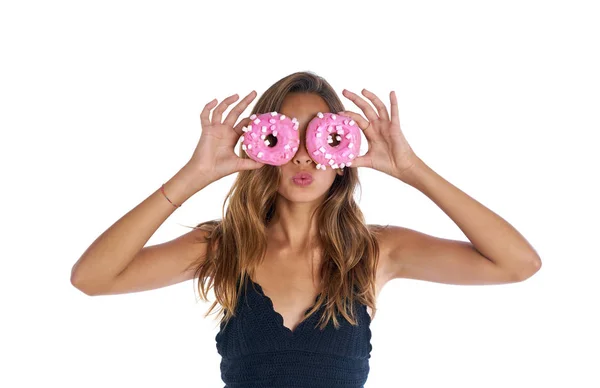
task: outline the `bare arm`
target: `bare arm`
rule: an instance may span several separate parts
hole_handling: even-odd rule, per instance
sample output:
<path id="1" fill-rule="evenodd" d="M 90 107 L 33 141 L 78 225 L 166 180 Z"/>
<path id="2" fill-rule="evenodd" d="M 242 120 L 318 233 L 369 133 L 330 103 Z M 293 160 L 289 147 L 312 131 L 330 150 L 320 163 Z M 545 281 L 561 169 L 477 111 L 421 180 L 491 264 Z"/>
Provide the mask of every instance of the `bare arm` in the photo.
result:
<path id="1" fill-rule="evenodd" d="M 161 244 L 148 247 L 143 247 L 160 226 L 176 209 L 163 195 L 159 189 L 118 220 L 92 243 L 74 265 L 71 274 L 71 283 L 80 290 L 89 295 L 132 292 L 167 286 L 192 278 L 192 273 L 182 271 L 199 255 L 203 254 L 206 244 L 194 243 L 194 239 L 206 232 L 199 230 L 194 230 L 174 240 Z M 199 182 L 196 174 L 184 167 L 165 184 L 165 193 L 174 204 L 181 204 L 197 192 L 211 183 L 209 179 Z"/>
<path id="2" fill-rule="evenodd" d="M 149 239 L 176 208 L 158 190 L 126 214 L 96 239 L 73 266 L 71 276 L 71 284 L 88 295 L 115 294 L 145 290 L 162 287 L 193 278 L 190 265 L 206 253 L 206 243 L 195 241 L 206 233 L 202 230 L 194 230 L 167 243 L 144 247 Z M 194 194 L 213 182 L 234 172 L 261 168 L 264 164 L 248 158 L 241 158 L 235 152 L 234 147 L 243 133 L 243 126 L 252 122 L 248 117 L 235 124 L 239 116 L 257 94 L 253 90 L 229 112 L 223 121 L 222 114 L 229 105 L 238 98 L 236 94 L 225 99 L 211 112 L 215 105 L 216 99 L 206 104 L 200 115 L 202 131 L 198 144 L 188 163 L 165 184 L 165 192 L 170 200 L 177 204 L 181 204 Z"/>

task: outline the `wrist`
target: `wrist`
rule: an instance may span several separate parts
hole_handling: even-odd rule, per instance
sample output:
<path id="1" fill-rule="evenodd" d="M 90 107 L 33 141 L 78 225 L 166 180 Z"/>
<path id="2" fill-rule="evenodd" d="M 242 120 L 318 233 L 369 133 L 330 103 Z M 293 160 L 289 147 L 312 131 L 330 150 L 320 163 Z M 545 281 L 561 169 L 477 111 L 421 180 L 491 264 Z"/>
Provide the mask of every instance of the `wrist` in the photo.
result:
<path id="1" fill-rule="evenodd" d="M 413 161 L 411 166 L 399 172 L 394 172 L 393 176 L 410 185 L 416 184 L 420 178 L 427 166 L 418 156 L 414 156 Z"/>
<path id="2" fill-rule="evenodd" d="M 182 186 L 185 187 L 185 191 L 190 193 L 190 196 L 194 194 L 202 189 L 207 186 L 214 181 L 206 171 L 186 165 L 182 168 L 174 175 L 172 179 L 176 180 L 181 182 Z"/>
<path id="3" fill-rule="evenodd" d="M 203 186 L 202 180 L 198 181 L 187 169 L 181 169 L 172 177 L 162 185 L 159 189 L 167 200 L 175 207 L 178 208 L 186 201 L 202 188 L 205 184 Z"/>

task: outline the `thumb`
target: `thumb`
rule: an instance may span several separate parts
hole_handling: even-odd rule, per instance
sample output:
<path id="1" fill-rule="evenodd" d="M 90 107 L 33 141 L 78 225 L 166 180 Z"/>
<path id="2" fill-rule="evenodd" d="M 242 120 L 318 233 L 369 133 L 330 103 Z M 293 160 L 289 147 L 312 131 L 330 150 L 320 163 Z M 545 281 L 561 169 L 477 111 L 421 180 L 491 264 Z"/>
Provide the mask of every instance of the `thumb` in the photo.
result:
<path id="1" fill-rule="evenodd" d="M 364 155 L 360 156 L 358 156 L 351 161 L 352 162 L 351 167 L 368 167 L 369 165 L 369 160 L 367 160 L 368 158 Z"/>
<path id="2" fill-rule="evenodd" d="M 241 160 L 240 170 L 251 170 L 260 168 L 265 165 L 263 164 L 265 163 L 261 163 L 249 158 L 245 158 Z"/>
<path id="3" fill-rule="evenodd" d="M 241 129 L 245 126 L 249 125 L 251 122 L 252 121 L 248 118 L 244 118 L 233 128 L 235 132 L 236 132 L 238 136 L 242 136 L 243 134 L 243 130 Z"/>

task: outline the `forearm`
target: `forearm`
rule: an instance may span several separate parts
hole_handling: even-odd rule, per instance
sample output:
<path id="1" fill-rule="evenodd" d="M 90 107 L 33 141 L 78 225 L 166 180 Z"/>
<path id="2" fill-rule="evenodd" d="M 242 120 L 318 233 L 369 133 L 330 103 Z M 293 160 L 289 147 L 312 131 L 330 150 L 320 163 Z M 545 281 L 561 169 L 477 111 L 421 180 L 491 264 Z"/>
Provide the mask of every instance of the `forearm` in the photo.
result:
<path id="1" fill-rule="evenodd" d="M 519 274 L 537 270 L 541 264 L 538 254 L 523 236 L 511 225 L 498 215 L 456 187 L 439 175 L 419 159 L 408 176 L 404 175 L 403 180 L 420 191 L 428 197 L 446 213 L 456 224 L 479 252 L 497 265 L 509 271 Z"/>
<path id="2" fill-rule="evenodd" d="M 72 268 L 71 277 L 71 282 L 76 285 L 91 287 L 109 282 L 128 266 L 137 253 L 143 248 L 150 238 L 163 223 L 177 208 L 167 200 L 161 192 L 159 187 L 156 191 L 117 221 L 97 238 L 87 249 Z M 191 187 L 191 175 L 183 168 L 169 180 L 165 184 L 164 190 L 169 199 L 175 204 L 180 205 L 211 182 L 194 182 L 194 188 Z"/>

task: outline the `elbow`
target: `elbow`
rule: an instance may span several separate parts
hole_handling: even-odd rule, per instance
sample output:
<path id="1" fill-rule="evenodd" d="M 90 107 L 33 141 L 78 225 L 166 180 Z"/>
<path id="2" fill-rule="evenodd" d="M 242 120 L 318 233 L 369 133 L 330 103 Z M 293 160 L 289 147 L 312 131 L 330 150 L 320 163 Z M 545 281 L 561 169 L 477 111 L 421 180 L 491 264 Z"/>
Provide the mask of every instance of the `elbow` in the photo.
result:
<path id="1" fill-rule="evenodd" d="M 87 283 L 81 280 L 81 278 L 76 275 L 76 274 L 72 272 L 70 280 L 71 285 L 80 291 L 89 296 L 94 296 L 99 294 L 89 286 L 89 283 Z"/>
<path id="2" fill-rule="evenodd" d="M 93 296 L 94 294 L 87 288 L 76 280 L 72 278 L 71 279 L 71 285 L 80 291 L 89 296 Z"/>
<path id="3" fill-rule="evenodd" d="M 528 264 L 522 266 L 522 267 L 518 274 L 517 279 L 520 282 L 528 279 L 538 272 L 541 268 L 542 265 L 540 256 L 535 256 L 524 261 Z"/>

